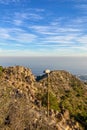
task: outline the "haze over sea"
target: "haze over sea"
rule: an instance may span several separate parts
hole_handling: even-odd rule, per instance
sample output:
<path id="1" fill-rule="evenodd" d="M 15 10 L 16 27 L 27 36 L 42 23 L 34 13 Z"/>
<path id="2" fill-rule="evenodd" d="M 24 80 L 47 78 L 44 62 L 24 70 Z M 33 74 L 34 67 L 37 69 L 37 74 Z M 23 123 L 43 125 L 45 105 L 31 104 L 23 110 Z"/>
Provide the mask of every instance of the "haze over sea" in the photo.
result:
<path id="1" fill-rule="evenodd" d="M 43 74 L 43 70 L 47 69 L 54 70 L 64 70 L 68 71 L 73 74 L 76 75 L 83 75 L 87 74 L 87 57 L 0 57 L 0 65 L 5 66 L 3 67 L 12 66 L 19 65 L 27 67 L 29 67 L 32 71 L 34 75 L 39 75 Z"/>

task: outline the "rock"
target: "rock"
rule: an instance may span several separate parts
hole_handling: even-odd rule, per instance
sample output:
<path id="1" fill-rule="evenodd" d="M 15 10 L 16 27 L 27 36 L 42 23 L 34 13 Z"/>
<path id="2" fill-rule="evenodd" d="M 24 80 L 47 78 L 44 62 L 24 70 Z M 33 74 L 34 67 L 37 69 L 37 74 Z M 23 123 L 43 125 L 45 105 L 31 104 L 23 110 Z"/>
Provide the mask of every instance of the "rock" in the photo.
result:
<path id="1" fill-rule="evenodd" d="M 64 110 L 63 112 L 62 110 L 63 115 L 66 120 L 70 119 L 70 115 L 68 110 Z"/>
<path id="2" fill-rule="evenodd" d="M 49 114 L 49 118 L 47 115 L 47 106 L 42 106 L 41 101 L 42 103 L 42 97 L 47 91 L 47 76 L 45 75 L 46 76 L 39 77 L 38 81 L 35 80 L 35 78 L 30 69 L 20 66 L 13 66 L 15 67 L 10 67 L 4 68 L 2 76 L 0 78 L 0 129 L 5 130 L 5 129 L 14 130 L 14 129 L 19 130 L 47 130 L 49 127 L 49 130 L 84 130 L 75 119 L 70 118 L 70 114 L 68 110 L 63 107 L 65 103 L 69 104 L 68 98 L 72 98 L 68 96 L 76 97 L 74 98 L 79 102 L 78 98 L 74 95 L 74 91 L 76 95 L 77 93 L 77 92 L 74 87 L 75 82 L 77 82 L 80 86 L 80 82 L 82 86 L 84 84 L 82 83 L 69 73 L 64 71 L 54 71 L 50 72 L 49 77 L 49 89 L 56 98 L 57 100 L 57 104 L 55 105 L 59 105 L 59 108 L 53 105 L 52 109 L 50 106 Z M 40 98 L 36 97 L 37 93 L 40 93 Z M 81 90 L 83 90 L 83 88 L 81 85 Z M 83 97 L 87 97 L 84 94 L 83 95 Z M 82 102 L 84 98 L 82 99 L 80 96 Z M 85 99 L 84 104 L 86 101 Z M 71 101 L 70 104 L 68 105 L 71 105 Z"/>
<path id="3" fill-rule="evenodd" d="M 59 112 L 56 116 L 56 117 L 58 121 L 58 122 L 62 121 L 63 117 L 64 116 L 60 113 Z"/>

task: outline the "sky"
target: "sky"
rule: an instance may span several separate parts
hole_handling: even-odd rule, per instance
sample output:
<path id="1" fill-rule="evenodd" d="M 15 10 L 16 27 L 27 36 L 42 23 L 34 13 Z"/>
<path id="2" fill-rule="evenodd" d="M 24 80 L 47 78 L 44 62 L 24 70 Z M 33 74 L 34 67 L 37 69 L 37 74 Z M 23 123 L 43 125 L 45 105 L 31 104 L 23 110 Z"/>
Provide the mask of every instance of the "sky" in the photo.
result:
<path id="1" fill-rule="evenodd" d="M 87 56 L 87 0 L 0 0 L 0 56 Z"/>

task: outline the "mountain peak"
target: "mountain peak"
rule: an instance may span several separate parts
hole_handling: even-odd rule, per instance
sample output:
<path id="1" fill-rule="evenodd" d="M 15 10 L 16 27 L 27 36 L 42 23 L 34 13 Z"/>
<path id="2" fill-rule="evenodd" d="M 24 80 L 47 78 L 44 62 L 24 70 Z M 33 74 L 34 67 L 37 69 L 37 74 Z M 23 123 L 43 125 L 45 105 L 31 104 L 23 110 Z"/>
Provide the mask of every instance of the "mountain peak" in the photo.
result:
<path id="1" fill-rule="evenodd" d="M 14 66 L 12 67 L 4 67 L 6 68 L 1 67 L 0 72 L 0 122 L 0 128 L 2 129 L 6 129 L 4 128 L 11 130 L 17 128 L 15 129 L 26 130 L 38 130 L 42 129 L 45 130 L 49 128 L 51 130 L 60 130 L 64 129 L 67 130 L 72 130 L 74 129 L 79 130 L 83 130 L 86 128 L 86 124 L 84 125 L 86 122 L 85 117 L 86 119 L 86 114 L 85 114 L 87 107 L 86 91 L 84 83 L 82 82 L 70 73 L 66 71 L 62 70 L 57 70 L 51 71 L 48 78 L 46 74 L 45 74 L 36 78 L 36 80 L 30 69 L 22 66 Z M 49 84 L 49 105 L 50 103 L 49 110 L 49 118 L 48 120 L 47 113 L 47 88 Z M 81 127 L 79 123 L 77 122 L 79 122 L 85 127 Z"/>

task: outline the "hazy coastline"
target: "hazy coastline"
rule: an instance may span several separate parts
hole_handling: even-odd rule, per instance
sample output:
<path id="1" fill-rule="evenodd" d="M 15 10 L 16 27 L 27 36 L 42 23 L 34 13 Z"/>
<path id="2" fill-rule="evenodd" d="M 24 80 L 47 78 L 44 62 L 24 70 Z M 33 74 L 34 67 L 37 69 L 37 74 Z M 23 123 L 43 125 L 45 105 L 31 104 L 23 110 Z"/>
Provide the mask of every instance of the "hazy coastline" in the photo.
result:
<path id="1" fill-rule="evenodd" d="M 33 72 L 35 75 L 39 75 L 43 73 L 43 70 L 48 68 L 52 70 L 65 70 L 71 72 L 71 73 L 76 75 L 87 74 L 87 57 L 68 57 L 70 56 L 66 57 L 68 56 L 56 57 L 43 57 L 45 56 L 41 57 L 14 57 L 8 56 L 4 57 L 6 56 L 2 57 L 1 55 L 0 60 L 0 65 L 5 67 L 8 66 L 12 66 L 19 65 L 31 68 Z"/>

